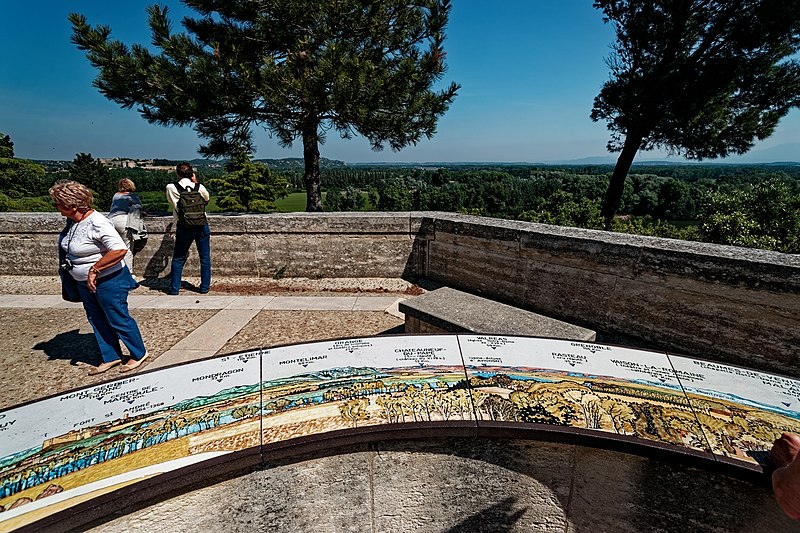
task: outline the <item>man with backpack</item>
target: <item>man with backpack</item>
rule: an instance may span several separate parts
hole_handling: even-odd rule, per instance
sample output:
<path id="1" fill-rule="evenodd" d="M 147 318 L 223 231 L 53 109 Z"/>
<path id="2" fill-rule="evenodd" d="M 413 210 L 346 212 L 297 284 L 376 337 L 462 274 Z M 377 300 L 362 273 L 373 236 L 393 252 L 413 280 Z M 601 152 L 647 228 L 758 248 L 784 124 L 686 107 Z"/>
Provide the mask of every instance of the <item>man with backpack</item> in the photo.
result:
<path id="1" fill-rule="evenodd" d="M 201 281 L 198 292 L 204 294 L 209 291 L 211 279 L 210 232 L 205 211 L 205 207 L 209 200 L 209 194 L 205 187 L 198 182 L 192 166 L 186 162 L 178 164 L 176 170 L 178 181 L 166 185 L 166 195 L 173 209 L 173 219 L 175 226 L 175 242 L 171 264 L 169 295 L 177 295 L 181 287 L 183 269 L 190 246 L 194 242 L 198 252 L 200 264 Z"/>

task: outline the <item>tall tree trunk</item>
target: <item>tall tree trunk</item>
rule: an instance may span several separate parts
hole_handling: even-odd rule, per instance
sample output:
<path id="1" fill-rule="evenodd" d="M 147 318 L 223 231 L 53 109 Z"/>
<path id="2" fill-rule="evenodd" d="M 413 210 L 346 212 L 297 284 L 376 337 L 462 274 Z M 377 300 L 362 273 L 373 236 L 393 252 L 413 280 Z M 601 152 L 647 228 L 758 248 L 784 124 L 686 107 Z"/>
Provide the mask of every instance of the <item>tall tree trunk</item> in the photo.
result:
<path id="1" fill-rule="evenodd" d="M 319 140 L 316 125 L 304 128 L 302 138 L 303 142 L 304 164 L 304 182 L 307 193 L 307 212 L 319 212 L 323 210 L 321 197 L 320 176 L 320 163 Z"/>
<path id="2" fill-rule="evenodd" d="M 625 142 L 612 174 L 601 210 L 601 214 L 604 219 L 606 229 L 610 231 L 613 218 L 619 208 L 624 190 L 625 181 L 643 139 L 643 134 L 628 132 Z"/>

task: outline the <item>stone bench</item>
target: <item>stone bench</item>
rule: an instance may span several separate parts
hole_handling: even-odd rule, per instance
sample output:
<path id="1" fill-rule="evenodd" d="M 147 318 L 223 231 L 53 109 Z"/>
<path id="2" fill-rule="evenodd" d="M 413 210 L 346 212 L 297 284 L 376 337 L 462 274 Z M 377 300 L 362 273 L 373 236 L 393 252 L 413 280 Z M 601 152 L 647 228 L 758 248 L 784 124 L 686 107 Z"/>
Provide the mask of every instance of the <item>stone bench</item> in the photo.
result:
<path id="1" fill-rule="evenodd" d="M 400 302 L 398 307 L 400 312 L 405 313 L 405 333 L 462 333 L 467 332 L 506 335 L 522 335 L 588 341 L 594 341 L 597 333 L 591 330 L 495 301 L 447 287 L 441 287 L 417 297 Z"/>

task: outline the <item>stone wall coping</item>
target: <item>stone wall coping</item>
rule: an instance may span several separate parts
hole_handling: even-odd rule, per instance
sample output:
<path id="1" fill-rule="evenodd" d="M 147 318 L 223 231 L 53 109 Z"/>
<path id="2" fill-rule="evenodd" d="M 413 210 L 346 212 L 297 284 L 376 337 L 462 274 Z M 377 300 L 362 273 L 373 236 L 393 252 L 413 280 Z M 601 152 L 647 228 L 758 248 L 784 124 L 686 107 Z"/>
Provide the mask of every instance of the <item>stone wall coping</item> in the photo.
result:
<path id="1" fill-rule="evenodd" d="M 406 316 L 406 333 L 419 333 L 415 328 L 409 328 L 409 318 L 414 318 L 444 331 L 453 332 L 468 332 L 501 335 L 527 335 L 561 339 L 571 339 L 585 341 L 594 341 L 596 337 L 595 331 L 485 298 L 446 287 L 442 287 L 416 297 L 399 302 L 399 311 Z"/>
<path id="2" fill-rule="evenodd" d="M 798 270 L 794 277 L 800 278 L 800 256 L 773 251 L 604 231 L 482 217 L 443 212 L 330 212 L 314 213 L 299 212 L 294 213 L 246 214 L 208 214 L 212 232 L 223 233 L 246 230 L 267 233 L 306 233 L 310 232 L 353 233 L 385 232 L 389 229 L 413 235 L 426 230 L 426 225 L 454 223 L 461 224 L 461 232 L 478 235 L 487 232 L 502 230 L 516 234 L 518 240 L 535 237 L 564 239 L 573 244 L 580 243 L 595 246 L 604 245 L 658 252 L 669 252 L 686 256 L 785 267 Z M 0 234 L 39 234 L 58 233 L 63 227 L 65 218 L 57 213 L 0 212 Z M 148 233 L 162 233 L 171 231 L 172 216 L 160 215 L 145 218 Z M 292 225 L 297 223 L 309 224 L 301 228 Z"/>
<path id="3" fill-rule="evenodd" d="M 613 232 L 500 219 L 490 219 L 476 216 L 442 212 L 422 214 L 412 213 L 439 223 L 446 221 L 461 224 L 472 229 L 477 234 L 483 228 L 498 228 L 517 232 L 521 235 L 564 238 L 572 242 L 581 242 L 595 245 L 602 244 L 647 250 L 673 252 L 690 256 L 700 256 L 717 259 L 727 259 L 739 262 L 751 262 L 785 266 L 800 269 L 800 256 L 773 251 L 674 239 Z"/>

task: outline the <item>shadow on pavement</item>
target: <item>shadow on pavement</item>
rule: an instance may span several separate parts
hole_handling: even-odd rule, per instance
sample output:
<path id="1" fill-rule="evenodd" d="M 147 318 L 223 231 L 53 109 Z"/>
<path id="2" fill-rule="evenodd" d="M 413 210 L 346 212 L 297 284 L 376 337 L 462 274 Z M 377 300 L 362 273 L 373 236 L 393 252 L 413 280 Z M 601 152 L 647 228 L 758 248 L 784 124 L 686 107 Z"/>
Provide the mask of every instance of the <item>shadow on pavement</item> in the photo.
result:
<path id="1" fill-rule="evenodd" d="M 70 331 L 57 334 L 50 340 L 37 343 L 33 348 L 42 351 L 47 355 L 49 360 L 70 360 L 70 364 L 74 366 L 80 363 L 85 363 L 91 365 L 95 365 L 101 363 L 101 356 L 93 333 L 80 334 L 78 328 Z"/>

